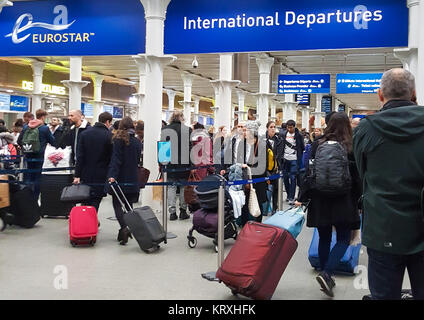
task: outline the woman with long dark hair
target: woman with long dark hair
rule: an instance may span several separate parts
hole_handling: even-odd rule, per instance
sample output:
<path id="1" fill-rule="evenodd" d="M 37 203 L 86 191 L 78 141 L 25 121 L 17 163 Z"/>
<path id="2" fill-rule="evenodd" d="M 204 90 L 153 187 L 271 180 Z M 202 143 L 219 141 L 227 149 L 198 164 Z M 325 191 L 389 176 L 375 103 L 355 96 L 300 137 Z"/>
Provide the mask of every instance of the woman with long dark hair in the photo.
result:
<path id="1" fill-rule="evenodd" d="M 135 130 L 133 121 L 130 117 L 126 117 L 120 122 L 119 127 L 113 137 L 113 150 L 111 162 L 109 167 L 108 178 L 109 183 L 127 184 L 121 187 L 130 205 L 138 202 L 140 191 L 137 168 L 140 162 L 141 148 L 141 142 L 135 136 Z M 110 189 L 109 193 L 112 194 L 114 211 L 121 228 L 118 235 L 118 240 L 121 245 L 125 245 L 132 236 L 123 218 L 124 214 L 120 203 L 115 194 Z M 132 207 L 126 209 L 131 211 Z M 124 202 L 126 206 L 128 205 Z"/>
<path id="2" fill-rule="evenodd" d="M 308 227 L 317 228 L 320 236 L 318 251 L 322 272 L 317 276 L 317 280 L 321 287 L 322 291 L 332 298 L 334 296 L 333 291 L 335 283 L 332 277 L 337 266 L 345 254 L 350 244 L 352 231 L 360 229 L 360 219 L 358 205 L 358 201 L 361 195 L 361 186 L 352 151 L 352 131 L 348 117 L 345 113 L 339 112 L 332 116 L 327 128 L 325 129 L 323 137 L 313 142 L 311 153 L 311 160 L 316 159 L 317 151 L 319 147 L 327 143 L 332 144 L 338 143 L 347 151 L 350 179 L 350 189 L 335 196 L 322 193 L 322 191 L 303 185 L 300 190 L 299 201 L 304 202 L 310 200 L 307 223 Z M 333 225 L 337 233 L 337 242 L 330 253 Z M 296 202 L 296 206 L 301 206 L 300 202 Z"/>

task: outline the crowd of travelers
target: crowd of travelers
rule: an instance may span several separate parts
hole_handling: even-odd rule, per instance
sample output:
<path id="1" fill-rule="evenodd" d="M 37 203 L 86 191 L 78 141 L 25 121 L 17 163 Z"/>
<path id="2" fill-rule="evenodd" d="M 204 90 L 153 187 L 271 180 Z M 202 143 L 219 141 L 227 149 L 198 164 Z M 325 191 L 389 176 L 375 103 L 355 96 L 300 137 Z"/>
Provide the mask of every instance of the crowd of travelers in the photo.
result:
<path id="1" fill-rule="evenodd" d="M 361 120 L 357 118 L 350 120 L 345 112 L 333 112 L 327 115 L 325 129 L 316 128 L 310 133 L 297 127 L 296 121 L 290 120 L 278 128 L 275 121 L 266 123 L 266 132 L 261 134 L 259 121 L 239 121 L 234 128 L 220 127 L 214 132 L 197 123 L 187 127 L 183 112 L 175 111 L 167 123 L 162 123 L 161 141 L 171 140 L 179 156 L 169 165 L 168 182 L 174 183 L 168 187 L 168 212 L 170 221 L 190 219 L 191 208 L 185 201 L 185 188 L 177 183 L 193 179 L 200 181 L 210 175 L 220 175 L 229 180 L 233 179 L 237 167 L 241 169 L 241 179 L 267 178 L 282 172 L 287 205 L 298 207 L 308 202 L 307 226 L 319 229 L 319 257 L 322 268 L 317 278 L 322 291 L 329 296 L 333 296 L 335 268 L 349 246 L 353 231 L 362 229 L 362 243 L 368 248 L 369 266 L 368 274 L 372 299 L 400 299 L 404 273 L 408 269 L 414 299 L 424 299 L 424 219 L 423 207 L 424 167 L 424 108 L 417 106 L 414 76 L 404 69 L 393 69 L 384 74 L 378 94 L 383 107 L 380 111 Z M 47 145 L 71 149 L 71 165 L 75 166 L 74 184 L 96 184 L 86 205 L 94 206 L 99 211 L 101 201 L 108 194 L 112 195 L 114 211 L 120 226 L 117 241 L 124 246 L 133 235 L 124 221 L 122 205 L 108 187 L 113 182 L 124 184 L 123 191 L 131 206 L 139 201 L 140 193 L 137 176 L 143 160 L 144 122 L 135 122 L 129 117 L 113 123 L 112 114 L 101 113 L 96 123 L 90 125 L 80 110 L 72 110 L 67 119 L 52 118 L 46 126 L 47 111 L 37 109 L 35 116 L 29 113 L 15 122 L 10 133 L 0 120 L 0 134 L 1 150 L 8 148 L 10 154 L 25 153 L 25 166 L 29 169 L 41 169 Z M 247 201 L 232 200 L 240 205 L 236 222 L 241 229 L 248 221 L 262 222 L 265 216 L 272 215 L 278 211 L 278 179 L 245 185 L 240 190 L 248 200 L 253 186 L 260 208 L 260 216 L 252 216 Z M 34 197 L 38 200 L 41 171 L 25 174 L 24 181 L 33 186 Z M 331 181 L 321 181 L 323 176 L 336 180 L 340 187 L 334 191 L 325 188 Z M 336 245 L 331 249 L 333 229 L 337 235 Z"/>

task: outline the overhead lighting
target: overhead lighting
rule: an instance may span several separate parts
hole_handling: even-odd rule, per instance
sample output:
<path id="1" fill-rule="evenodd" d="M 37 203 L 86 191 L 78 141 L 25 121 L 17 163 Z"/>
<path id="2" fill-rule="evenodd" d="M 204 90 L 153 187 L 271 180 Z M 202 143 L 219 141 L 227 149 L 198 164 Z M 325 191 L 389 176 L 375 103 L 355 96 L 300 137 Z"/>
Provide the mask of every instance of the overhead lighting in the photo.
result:
<path id="1" fill-rule="evenodd" d="M 7 90 L 6 91 L 6 92 L 11 93 L 15 92 L 14 91 L 9 89 Z"/>

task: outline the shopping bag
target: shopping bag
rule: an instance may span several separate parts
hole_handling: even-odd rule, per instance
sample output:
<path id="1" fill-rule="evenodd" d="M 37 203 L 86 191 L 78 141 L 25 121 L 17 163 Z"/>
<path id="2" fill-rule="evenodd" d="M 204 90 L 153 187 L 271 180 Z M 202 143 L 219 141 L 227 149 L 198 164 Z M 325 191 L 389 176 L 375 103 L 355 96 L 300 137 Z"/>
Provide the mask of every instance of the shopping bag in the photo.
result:
<path id="1" fill-rule="evenodd" d="M 155 185 L 152 187 L 153 199 L 155 201 L 163 201 L 163 186 L 161 185 Z M 162 179 L 161 175 L 160 173 L 158 177 L 155 182 L 155 183 L 159 183 L 163 182 L 163 177 Z"/>
<path id="2" fill-rule="evenodd" d="M 302 230 L 303 226 L 305 222 L 305 214 L 303 208 L 299 207 L 300 208 L 292 208 L 285 211 L 281 211 L 277 212 L 263 223 L 284 229 L 290 232 L 291 235 L 296 239 Z"/>
<path id="3" fill-rule="evenodd" d="M 10 207 L 10 201 L 9 184 L 7 183 L 0 183 L 0 208 Z M 0 180 L 8 180 L 8 176 L 6 175 L 0 175 Z"/>
<path id="4" fill-rule="evenodd" d="M 191 205 L 195 204 L 199 201 L 198 200 L 197 196 L 194 190 L 195 186 L 185 186 L 184 189 L 184 199 L 186 204 Z M 195 170 L 193 170 L 190 174 L 188 181 L 189 182 L 199 182 L 200 180 Z"/>
<path id="5" fill-rule="evenodd" d="M 66 147 L 65 149 L 59 148 L 57 149 L 51 145 L 47 145 L 45 150 L 44 157 L 43 169 L 53 169 L 68 168 L 70 167 L 72 150 L 70 146 Z M 43 174 L 71 174 L 70 170 L 48 171 L 43 172 Z"/>

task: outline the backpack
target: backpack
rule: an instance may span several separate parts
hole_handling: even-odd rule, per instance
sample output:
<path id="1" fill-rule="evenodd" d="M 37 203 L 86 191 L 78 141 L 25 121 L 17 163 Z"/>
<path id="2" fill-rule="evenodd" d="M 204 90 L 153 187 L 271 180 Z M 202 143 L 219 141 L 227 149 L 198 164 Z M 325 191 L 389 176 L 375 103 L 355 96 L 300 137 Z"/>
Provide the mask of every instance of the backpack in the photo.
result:
<path id="1" fill-rule="evenodd" d="M 29 128 L 25 131 L 22 141 L 22 149 L 25 154 L 32 153 L 39 153 L 41 149 L 39 135 L 39 127 L 35 128 L 31 128 L 27 127 Z"/>
<path id="2" fill-rule="evenodd" d="M 325 195 L 332 196 L 345 195 L 350 191 L 352 184 L 352 180 L 349 168 L 349 163 L 347 151 L 341 144 L 335 141 L 327 141 L 318 147 L 315 158 L 311 163 L 309 167 L 309 174 L 311 177 L 312 188 Z"/>

